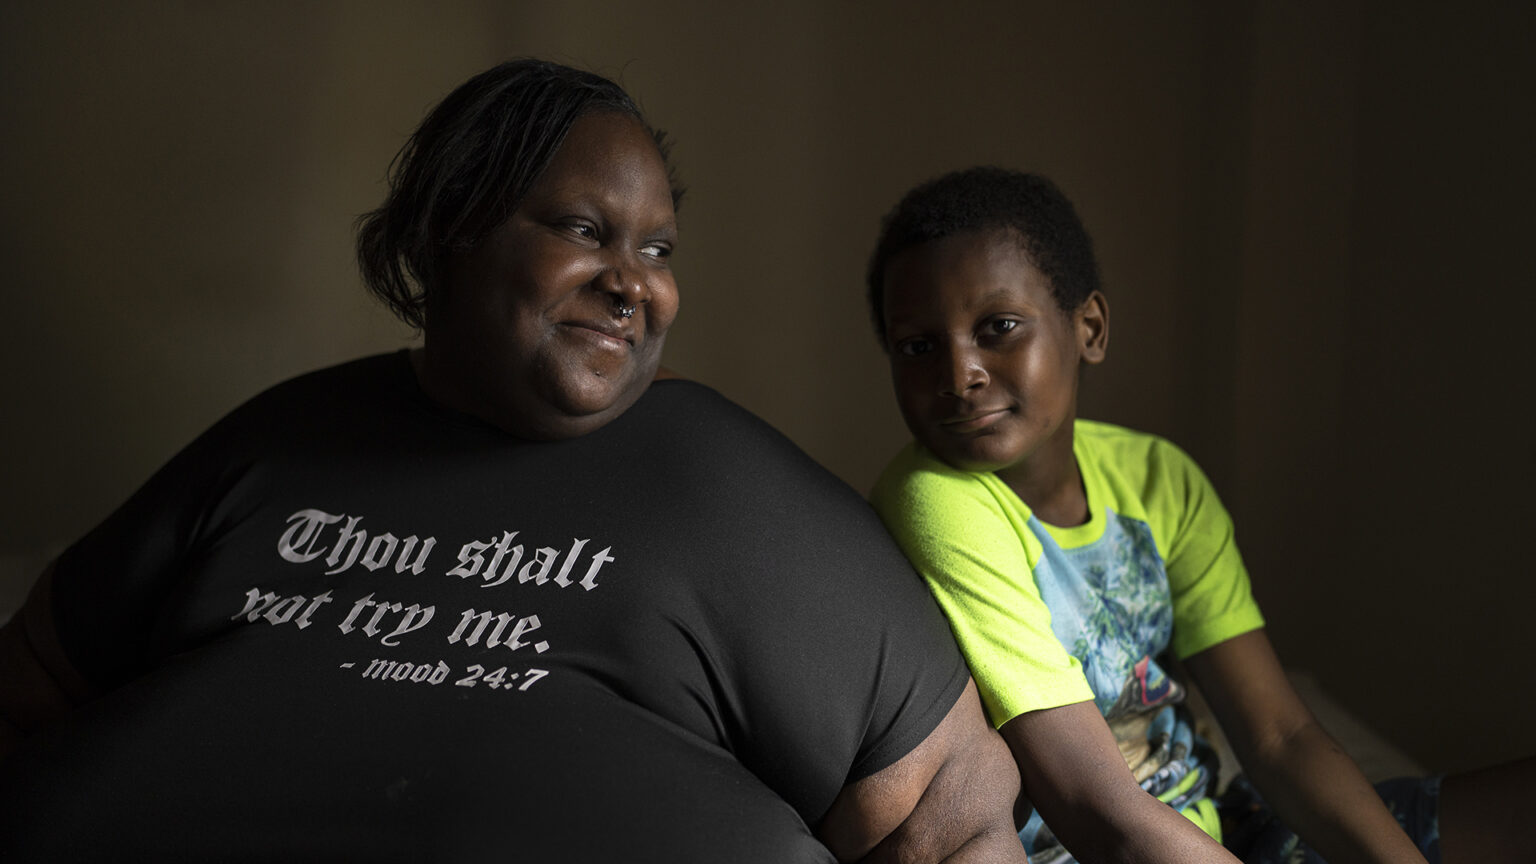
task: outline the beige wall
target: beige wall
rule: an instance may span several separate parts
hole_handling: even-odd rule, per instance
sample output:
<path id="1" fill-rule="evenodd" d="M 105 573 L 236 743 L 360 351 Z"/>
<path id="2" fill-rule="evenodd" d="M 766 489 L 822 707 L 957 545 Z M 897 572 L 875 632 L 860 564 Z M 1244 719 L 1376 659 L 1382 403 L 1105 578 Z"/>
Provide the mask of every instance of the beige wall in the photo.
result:
<path id="1" fill-rule="evenodd" d="M 0 252 L 9 325 L 4 344 L 0 554 L 59 547 L 92 525 L 186 440 L 255 390 L 300 371 L 408 343 L 411 335 L 362 294 L 351 263 L 350 221 L 379 201 L 387 161 L 427 107 L 465 77 L 510 55 L 535 54 L 618 76 L 678 141 L 675 154 L 690 188 L 677 264 L 685 299 L 666 362 L 754 408 L 861 490 L 904 438 L 863 309 L 861 272 L 880 214 L 915 180 L 985 161 L 1050 173 L 1075 200 L 1097 240 L 1115 314 L 1110 362 L 1088 375 L 1083 413 L 1167 434 L 1201 459 L 1228 499 L 1281 655 L 1432 768 L 1453 768 L 1532 751 L 1524 722 L 1533 705 L 1530 573 L 1520 551 L 1531 513 L 1530 371 L 1519 325 L 1531 320 L 1532 58 L 1520 43 L 1536 21 L 1516 3 L 1446 13 L 1435 3 L 976 3 L 939 14 L 931 2 L 852 5 L 796 0 L 745 12 L 697 0 L 644 3 L 9 3 L 0 8 Z"/>

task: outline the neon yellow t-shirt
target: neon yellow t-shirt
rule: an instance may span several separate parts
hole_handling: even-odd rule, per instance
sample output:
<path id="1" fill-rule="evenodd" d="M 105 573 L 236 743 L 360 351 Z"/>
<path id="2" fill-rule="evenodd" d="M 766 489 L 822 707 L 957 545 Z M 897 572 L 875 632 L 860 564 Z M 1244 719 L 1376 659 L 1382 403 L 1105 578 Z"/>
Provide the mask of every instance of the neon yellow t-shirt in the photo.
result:
<path id="1" fill-rule="evenodd" d="M 1093 699 L 1115 733 L 1136 777 L 1149 791 L 1191 815 L 1214 786 L 1214 762 L 1192 730 L 1181 686 L 1165 674 L 1159 660 L 1169 651 L 1180 659 L 1264 625 L 1234 540 L 1231 520 L 1205 476 L 1188 456 L 1164 439 L 1107 424 L 1078 420 L 1074 432 L 1074 448 L 1091 513 L 1084 525 L 1063 528 L 1042 523 L 996 474 L 955 470 L 918 444 L 909 445 L 889 464 L 872 493 L 872 504 L 935 594 L 971 667 L 990 718 L 998 727 L 1022 713 Z"/>

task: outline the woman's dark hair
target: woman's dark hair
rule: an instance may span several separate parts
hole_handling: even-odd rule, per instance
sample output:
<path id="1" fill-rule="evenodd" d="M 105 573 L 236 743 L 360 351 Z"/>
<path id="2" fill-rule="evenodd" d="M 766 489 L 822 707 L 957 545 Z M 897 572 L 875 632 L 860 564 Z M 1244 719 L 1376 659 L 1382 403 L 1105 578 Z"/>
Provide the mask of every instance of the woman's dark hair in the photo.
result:
<path id="1" fill-rule="evenodd" d="M 380 207 L 357 220 L 357 255 L 364 282 L 399 318 L 418 329 L 424 326 L 426 302 L 449 252 L 471 248 L 506 220 L 552 159 L 575 121 L 588 113 L 619 112 L 646 123 L 637 105 L 619 85 L 599 75 L 544 61 L 519 58 L 482 72 L 455 89 L 428 114 L 390 164 L 388 195 Z M 665 134 L 648 126 L 666 166 L 675 207 L 684 194 L 669 160 L 669 145 Z"/>
<path id="2" fill-rule="evenodd" d="M 882 346 L 887 342 L 883 314 L 885 270 L 893 256 L 913 247 L 954 235 L 1008 229 L 1016 232 L 1033 265 L 1048 278 L 1055 301 L 1065 313 L 1075 312 L 1093 291 L 1102 290 L 1091 240 L 1068 198 L 1046 177 L 985 166 L 951 172 L 911 189 L 882 220 L 881 232 L 867 270 L 867 294 L 873 323 Z"/>

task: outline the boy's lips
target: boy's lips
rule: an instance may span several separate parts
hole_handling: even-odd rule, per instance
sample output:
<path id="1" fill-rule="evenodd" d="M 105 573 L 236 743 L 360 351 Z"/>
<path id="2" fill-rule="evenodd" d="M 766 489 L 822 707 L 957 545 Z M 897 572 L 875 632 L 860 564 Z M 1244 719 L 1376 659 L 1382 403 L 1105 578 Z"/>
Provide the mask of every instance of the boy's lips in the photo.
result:
<path id="1" fill-rule="evenodd" d="M 1001 420 L 1011 412 L 1009 408 L 995 408 L 973 411 L 952 416 L 939 422 L 940 427 L 946 431 L 954 433 L 964 433 L 973 432 L 988 428 Z"/>

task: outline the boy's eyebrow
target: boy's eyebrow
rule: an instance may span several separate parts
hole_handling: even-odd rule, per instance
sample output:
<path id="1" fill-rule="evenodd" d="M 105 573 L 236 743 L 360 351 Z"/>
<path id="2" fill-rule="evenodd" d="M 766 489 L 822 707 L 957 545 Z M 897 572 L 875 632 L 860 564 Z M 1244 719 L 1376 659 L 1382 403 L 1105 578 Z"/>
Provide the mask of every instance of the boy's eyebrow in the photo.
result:
<path id="1" fill-rule="evenodd" d="M 1029 306 L 1027 298 L 1020 297 L 1006 287 L 999 286 L 994 288 L 977 299 L 977 305 L 983 305 L 992 303 L 1000 300 L 1017 301 Z"/>
<path id="2" fill-rule="evenodd" d="M 1040 308 L 1028 295 L 1015 291 L 1009 283 L 1001 282 L 982 289 L 982 293 L 967 304 L 967 308 L 974 313 L 976 309 L 1003 303 L 1020 307 L 1025 311 L 1032 314 L 1040 314 Z M 887 317 L 886 329 L 888 338 L 892 337 L 897 329 L 914 329 L 920 332 L 926 332 L 929 328 L 919 324 L 914 324 L 912 317 L 896 314 L 893 305 L 888 304 L 883 312 Z M 927 294 L 931 298 L 942 292 L 942 288 Z M 919 319 L 926 317 L 920 314 Z"/>
<path id="3" fill-rule="evenodd" d="M 1037 311 L 1036 306 L 1028 297 L 1021 296 L 1004 285 L 999 285 L 988 290 L 969 304 L 968 308 L 984 307 L 1000 303 L 1022 306 L 1032 311 Z M 905 322 L 909 319 L 905 317 L 888 311 L 890 326 Z"/>

